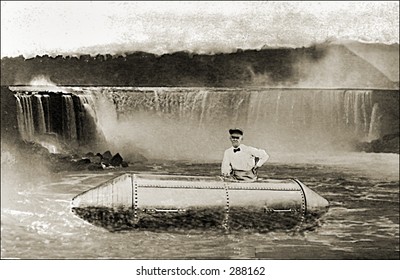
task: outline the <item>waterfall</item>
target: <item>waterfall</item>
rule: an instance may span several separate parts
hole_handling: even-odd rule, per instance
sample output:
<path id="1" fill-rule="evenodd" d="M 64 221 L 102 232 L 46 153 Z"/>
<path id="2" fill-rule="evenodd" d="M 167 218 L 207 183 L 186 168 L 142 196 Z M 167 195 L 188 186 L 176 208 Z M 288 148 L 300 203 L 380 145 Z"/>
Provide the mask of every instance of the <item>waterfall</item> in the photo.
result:
<path id="1" fill-rule="evenodd" d="M 97 127 L 96 114 L 92 97 L 87 95 L 79 96 L 69 94 L 53 93 L 49 92 L 45 94 L 21 91 L 14 95 L 16 103 L 17 113 L 16 111 L 18 129 L 22 139 L 28 141 L 34 141 L 40 143 L 47 148 L 49 145 L 53 145 L 51 150 L 54 151 L 54 145 L 59 145 L 58 141 L 63 140 L 71 146 L 90 144 L 98 140 L 97 134 L 99 133 L 99 128 Z"/>
<path id="2" fill-rule="evenodd" d="M 204 137 L 220 143 L 226 139 L 225 133 L 229 127 L 240 127 L 245 130 L 245 138 L 255 145 L 263 147 L 275 146 L 279 149 L 321 149 L 346 146 L 358 141 L 365 141 L 371 138 L 371 134 L 379 130 L 380 125 L 377 119 L 377 108 L 373 114 L 373 90 L 323 89 L 292 89 L 276 88 L 272 89 L 250 88 L 127 88 L 123 90 L 109 88 L 102 91 L 103 96 L 111 96 L 118 115 L 122 116 L 119 122 L 124 123 L 140 135 L 139 127 L 146 132 L 143 138 L 150 137 L 144 144 L 157 146 L 155 139 L 163 139 L 164 136 L 180 142 L 178 138 L 183 136 L 189 142 L 198 144 L 196 137 Z M 95 89 L 92 93 L 95 97 L 98 94 Z M 124 137 L 123 132 L 119 137 Z M 127 132 L 131 139 L 131 133 Z M 137 141 L 142 142 L 138 137 Z"/>
<path id="3" fill-rule="evenodd" d="M 245 143 L 263 148 L 287 151 L 311 151 L 329 149 L 349 149 L 355 143 L 379 138 L 393 131 L 391 123 L 398 113 L 398 92 L 356 89 L 315 89 L 255 88 L 168 88 L 96 87 L 74 89 L 70 95 L 65 93 L 31 94 L 23 92 L 16 94 L 18 126 L 23 139 L 31 139 L 35 134 L 48 133 L 56 133 L 66 140 L 74 142 L 81 146 L 98 141 L 101 134 L 122 153 L 131 151 L 134 146 L 164 158 L 205 158 L 212 155 L 218 158 L 229 143 L 227 132 L 230 127 L 239 127 L 245 130 Z"/>
<path id="4" fill-rule="evenodd" d="M 22 139 L 25 140 L 29 140 L 26 129 L 24 112 L 21 100 L 17 95 L 15 95 L 17 106 L 17 117 L 18 129 Z"/>
<path id="5" fill-rule="evenodd" d="M 17 116 L 18 128 L 22 139 L 29 141 L 34 140 L 35 136 L 42 134 L 46 132 L 46 126 L 45 115 L 41 98 L 43 96 L 34 94 L 35 95 L 22 94 L 24 95 L 15 95 L 17 107 Z"/>
<path id="6" fill-rule="evenodd" d="M 17 99 L 17 110 L 20 112 L 17 112 L 18 118 L 19 131 L 20 131 L 22 139 L 27 140 L 32 140 L 34 136 L 35 131 L 34 126 L 33 116 L 32 103 L 31 95 L 23 95 L 18 98 Z"/>
<path id="7" fill-rule="evenodd" d="M 248 128 L 258 130 L 264 127 L 269 129 L 274 128 L 277 130 L 284 129 L 289 129 L 309 135 L 317 133 L 329 132 L 333 135 L 342 134 L 348 134 L 360 139 L 368 137 L 368 130 L 372 111 L 369 91 L 327 90 L 270 90 L 267 92 L 258 92 L 251 95 L 250 105 L 248 109 Z"/>
<path id="8" fill-rule="evenodd" d="M 44 134 L 46 132 L 46 128 L 45 115 L 42 100 L 42 96 L 40 95 L 34 95 L 34 96 L 36 99 L 36 103 L 37 105 L 35 107 L 34 121 L 36 121 L 36 126 L 37 128 L 36 133 L 40 134 Z"/>
<path id="9" fill-rule="evenodd" d="M 48 114 L 48 108 L 45 113 L 45 108 L 42 101 L 43 96 L 36 94 L 28 94 L 24 93 L 14 95 L 16 99 L 17 111 L 17 117 L 18 129 L 23 140 L 32 141 L 34 140 L 36 136 L 46 133 L 48 130 L 47 128 L 48 126 L 46 122 L 46 114 Z"/>
<path id="10" fill-rule="evenodd" d="M 48 95 L 42 95 L 42 102 L 45 119 L 46 128 L 46 132 L 50 132 L 52 130 L 51 126 L 50 109 L 50 96 Z"/>
<path id="11" fill-rule="evenodd" d="M 28 137 L 31 139 L 34 135 L 35 132 L 33 119 L 32 100 L 31 96 L 24 96 L 22 97 L 23 103 L 23 107 L 25 112 L 25 121 L 26 129 L 28 133 Z"/>
<path id="12" fill-rule="evenodd" d="M 80 143 L 84 145 L 93 142 L 93 140 L 99 140 L 103 141 L 102 137 L 103 137 L 101 129 L 98 124 L 97 115 L 95 108 L 95 104 L 92 96 L 86 94 L 82 94 L 77 96 L 78 104 L 78 108 L 76 109 L 78 114 L 77 121 L 77 132 Z"/>
<path id="13" fill-rule="evenodd" d="M 62 117 L 63 123 L 62 121 L 63 132 L 64 138 L 68 140 L 75 141 L 77 140 L 77 136 L 76 121 L 73 101 L 72 96 L 68 95 L 62 95 L 63 111 Z"/>
<path id="14" fill-rule="evenodd" d="M 382 125 L 381 120 L 382 122 L 382 116 L 380 108 L 378 103 L 375 103 L 373 106 L 371 116 L 371 120 L 370 125 L 368 131 L 368 140 L 371 141 L 379 138 L 380 133 L 380 129 Z"/>

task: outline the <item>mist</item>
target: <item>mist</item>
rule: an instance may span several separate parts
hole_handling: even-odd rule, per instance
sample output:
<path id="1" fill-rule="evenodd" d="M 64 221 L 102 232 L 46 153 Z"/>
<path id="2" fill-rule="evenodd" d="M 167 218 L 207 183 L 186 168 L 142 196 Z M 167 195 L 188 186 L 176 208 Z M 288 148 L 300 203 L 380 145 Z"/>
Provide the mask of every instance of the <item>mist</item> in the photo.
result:
<path id="1" fill-rule="evenodd" d="M 398 45 L 389 46 L 383 45 L 374 45 L 362 44 L 354 42 L 326 42 L 303 49 L 294 50 L 286 49 L 287 57 L 281 54 L 276 56 L 280 58 L 279 64 L 270 61 L 276 57 L 273 58 L 261 65 L 255 63 L 247 65 L 248 75 L 250 78 L 243 76 L 246 85 L 251 86 L 258 86 L 274 88 L 357 88 L 365 89 L 370 88 L 376 88 L 389 89 L 398 87 L 398 62 L 399 58 Z M 378 57 L 385 62 L 378 63 Z M 259 58 L 263 59 L 261 53 Z"/>
<path id="2" fill-rule="evenodd" d="M 21 149 L 22 146 L 17 144 L 1 140 L 1 201 L 2 209 L 7 209 L 11 206 L 17 203 L 24 203 L 24 201 L 20 201 L 20 192 L 29 192 L 40 185 L 51 181 L 54 175 L 48 168 L 50 162 L 44 162 L 42 157 L 27 149 Z"/>
<path id="3" fill-rule="evenodd" d="M 346 45 L 333 45 L 328 48 L 323 48 L 323 56 L 319 60 L 299 59 L 294 66 L 299 76 L 299 80 L 296 86 L 301 87 L 339 88 L 389 88 L 393 87 L 393 82 L 375 67 L 371 67 L 370 63 L 348 49 Z M 396 59 L 394 55 L 393 59 Z"/>
<path id="4" fill-rule="evenodd" d="M 201 162 L 217 160 L 223 155 L 223 147 L 229 144 L 228 133 L 220 130 L 219 124 L 210 125 L 201 125 L 197 120 L 183 119 L 177 120 L 166 115 L 149 112 L 130 112 L 128 116 L 118 116 L 114 106 L 109 100 L 101 99 L 96 101 L 98 124 L 104 134 L 108 144 L 113 153 L 119 152 L 125 158 L 133 162 L 137 160 L 137 153 L 144 155 L 147 159 L 168 160 L 189 160 L 192 162 Z"/>
<path id="5" fill-rule="evenodd" d="M 150 159 L 167 160 L 183 160 L 207 162 L 220 160 L 224 152 L 230 145 L 228 130 L 233 127 L 240 127 L 245 131 L 243 144 L 255 146 L 274 154 L 282 154 L 316 152 L 329 153 L 335 151 L 353 151 L 355 142 L 364 140 L 368 137 L 372 107 L 369 101 L 370 92 L 363 90 L 353 91 L 343 95 L 343 91 L 339 90 L 263 89 L 216 90 L 211 88 L 197 89 L 176 89 L 150 88 L 141 90 L 137 89 L 125 89 L 124 93 L 116 89 L 109 89 L 101 93 L 92 91 L 95 100 L 99 126 L 114 153 L 118 152 L 132 160 L 137 152 Z M 353 106 L 364 106 L 364 111 Z"/>

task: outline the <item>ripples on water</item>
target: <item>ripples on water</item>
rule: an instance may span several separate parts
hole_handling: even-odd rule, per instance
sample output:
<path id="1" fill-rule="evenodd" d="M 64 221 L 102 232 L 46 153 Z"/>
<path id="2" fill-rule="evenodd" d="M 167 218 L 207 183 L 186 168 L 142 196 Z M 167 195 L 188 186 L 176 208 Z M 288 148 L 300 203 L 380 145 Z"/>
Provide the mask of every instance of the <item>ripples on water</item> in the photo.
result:
<path id="1" fill-rule="evenodd" d="M 70 200 L 76 195 L 122 172 L 78 172 L 53 174 L 49 176 L 31 176 L 29 180 L 19 178 L 14 171 L 2 165 L 2 189 L 1 252 L 2 258 L 45 259 L 399 259 L 399 179 L 390 172 L 383 173 L 376 171 L 368 173 L 363 164 L 349 165 L 344 157 L 341 164 L 312 161 L 314 163 L 286 163 L 270 162 L 259 171 L 262 177 L 283 178 L 298 178 L 312 189 L 330 201 L 331 205 L 329 212 L 318 221 L 318 226 L 311 229 L 298 231 L 287 229 L 264 232 L 257 232 L 250 229 L 227 232 L 214 229 L 156 230 L 135 230 L 111 232 L 103 228 L 94 226 L 74 215 L 70 210 Z M 194 164 L 182 162 L 170 162 L 140 166 L 131 166 L 129 170 L 150 172 L 198 175 L 219 175 L 219 164 Z M 399 155 L 384 155 L 377 161 L 375 155 L 363 155 L 368 159 L 374 159 L 376 164 L 386 165 L 390 160 L 389 169 L 398 171 L 398 164 L 393 164 Z"/>

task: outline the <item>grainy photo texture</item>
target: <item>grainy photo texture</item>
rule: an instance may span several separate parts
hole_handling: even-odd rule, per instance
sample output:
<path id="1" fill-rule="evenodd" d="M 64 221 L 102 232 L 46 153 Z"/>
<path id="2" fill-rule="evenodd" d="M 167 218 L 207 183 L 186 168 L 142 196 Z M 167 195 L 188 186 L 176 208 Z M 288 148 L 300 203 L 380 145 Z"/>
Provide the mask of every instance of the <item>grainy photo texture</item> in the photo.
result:
<path id="1" fill-rule="evenodd" d="M 308 260 L 399 259 L 399 2 L 393 2 L 132 2 L 23 2 L 1 1 L 1 259 L 25 259 L 246 260 Z"/>

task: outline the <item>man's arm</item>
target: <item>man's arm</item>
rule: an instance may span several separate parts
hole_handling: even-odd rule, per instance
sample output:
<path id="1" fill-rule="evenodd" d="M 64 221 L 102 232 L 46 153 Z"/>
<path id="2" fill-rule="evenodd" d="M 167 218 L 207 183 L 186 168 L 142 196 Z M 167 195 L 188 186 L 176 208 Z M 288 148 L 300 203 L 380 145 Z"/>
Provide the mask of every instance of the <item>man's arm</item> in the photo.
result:
<path id="1" fill-rule="evenodd" d="M 257 168 L 261 167 L 269 158 L 269 156 L 266 152 L 266 151 L 262 149 L 252 148 L 252 155 L 255 157 L 259 158 L 259 159 L 255 166 Z"/>
<path id="2" fill-rule="evenodd" d="M 225 151 L 223 159 L 221 166 L 221 174 L 224 176 L 230 176 L 231 171 L 231 167 L 229 158 L 228 151 Z"/>

